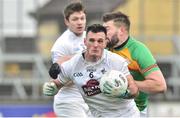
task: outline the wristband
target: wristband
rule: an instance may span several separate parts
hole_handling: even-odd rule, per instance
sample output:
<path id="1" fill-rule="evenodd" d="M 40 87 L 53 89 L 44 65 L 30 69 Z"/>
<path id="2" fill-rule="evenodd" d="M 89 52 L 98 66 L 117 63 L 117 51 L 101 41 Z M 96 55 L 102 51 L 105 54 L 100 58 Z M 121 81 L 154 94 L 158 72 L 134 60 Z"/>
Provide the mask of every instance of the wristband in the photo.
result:
<path id="1" fill-rule="evenodd" d="M 130 98 L 131 96 L 130 90 L 128 88 L 125 93 L 121 95 L 120 94 L 120 98 Z"/>

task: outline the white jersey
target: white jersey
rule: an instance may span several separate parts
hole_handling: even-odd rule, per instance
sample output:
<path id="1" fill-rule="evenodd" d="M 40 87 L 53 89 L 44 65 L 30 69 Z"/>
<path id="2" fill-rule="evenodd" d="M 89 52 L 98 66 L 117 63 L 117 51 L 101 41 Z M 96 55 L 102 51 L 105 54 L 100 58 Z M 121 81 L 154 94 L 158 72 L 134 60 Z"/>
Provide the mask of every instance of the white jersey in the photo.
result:
<path id="1" fill-rule="evenodd" d="M 108 97 L 102 93 L 101 93 L 99 85 L 100 79 L 105 72 L 110 70 L 113 69 L 118 70 L 122 72 L 126 75 L 130 74 L 128 69 L 127 66 L 128 64 L 126 60 L 118 55 L 106 50 L 104 50 L 103 56 L 98 62 L 94 63 L 87 62 L 82 55 L 82 53 L 79 53 L 69 60 L 61 65 L 62 72 L 59 77 L 59 81 L 64 84 L 69 81 L 74 80 L 72 81 L 76 84 L 90 109 L 92 114 L 96 117 L 115 117 L 124 116 L 124 117 L 129 115 L 131 116 L 138 111 L 134 101 L 134 99 L 124 99 L 118 98 Z"/>
<path id="2" fill-rule="evenodd" d="M 86 32 L 84 31 L 82 36 L 77 36 L 72 32 L 68 29 L 56 40 L 56 41 L 53 46 L 51 50 L 53 63 L 57 61 L 59 57 L 67 56 L 68 55 L 72 55 L 77 53 L 80 52 L 85 49 L 84 41 L 85 35 Z M 55 101 L 67 102 L 72 101 L 82 101 L 83 99 L 79 91 L 75 85 L 70 85 L 72 86 L 65 86 L 54 96 Z"/>
<path id="3" fill-rule="evenodd" d="M 52 59 L 54 63 L 55 62 L 57 61 L 59 57 L 61 57 L 69 55 L 73 55 L 77 53 L 78 52 L 80 52 L 85 49 L 84 40 L 86 32 L 84 31 L 82 35 L 81 36 L 77 36 L 72 32 L 68 29 L 56 40 L 56 41 L 53 46 L 51 50 L 52 55 Z"/>

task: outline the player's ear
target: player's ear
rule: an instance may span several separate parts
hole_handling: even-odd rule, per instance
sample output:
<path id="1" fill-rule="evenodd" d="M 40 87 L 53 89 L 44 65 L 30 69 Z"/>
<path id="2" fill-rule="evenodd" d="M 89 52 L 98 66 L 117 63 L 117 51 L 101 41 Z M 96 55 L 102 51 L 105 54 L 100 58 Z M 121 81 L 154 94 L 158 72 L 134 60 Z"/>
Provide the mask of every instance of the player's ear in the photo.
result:
<path id="1" fill-rule="evenodd" d="M 69 21 L 65 18 L 64 18 L 64 22 L 67 27 L 69 23 Z"/>
<path id="2" fill-rule="evenodd" d="M 123 35 L 125 31 L 125 27 L 121 26 L 120 26 L 118 30 L 119 34 L 122 35 Z"/>

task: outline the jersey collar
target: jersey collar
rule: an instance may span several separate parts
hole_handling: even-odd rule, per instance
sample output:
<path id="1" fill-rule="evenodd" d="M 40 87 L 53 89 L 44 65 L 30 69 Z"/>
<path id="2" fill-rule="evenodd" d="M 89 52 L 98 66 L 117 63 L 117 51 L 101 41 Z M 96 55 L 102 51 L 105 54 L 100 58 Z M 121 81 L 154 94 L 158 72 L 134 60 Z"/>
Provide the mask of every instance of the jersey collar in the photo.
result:
<path id="1" fill-rule="evenodd" d="M 84 57 L 85 50 L 82 54 L 82 59 L 83 57 L 82 61 L 83 60 L 85 64 L 93 66 L 101 63 L 104 62 L 107 51 L 108 50 L 104 49 L 103 54 L 101 58 L 101 59 L 96 62 L 90 62 L 85 60 L 85 55 Z"/>
<path id="2" fill-rule="evenodd" d="M 113 49 L 117 50 L 120 49 L 126 45 L 130 37 L 128 35 L 128 38 L 125 42 L 118 46 Z"/>

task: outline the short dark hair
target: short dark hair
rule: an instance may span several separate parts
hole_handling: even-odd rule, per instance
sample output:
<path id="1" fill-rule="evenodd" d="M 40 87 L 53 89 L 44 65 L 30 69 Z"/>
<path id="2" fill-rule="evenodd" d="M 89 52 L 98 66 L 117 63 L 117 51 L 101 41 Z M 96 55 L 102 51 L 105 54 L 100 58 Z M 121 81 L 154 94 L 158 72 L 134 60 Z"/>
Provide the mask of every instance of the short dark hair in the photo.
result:
<path id="1" fill-rule="evenodd" d="M 118 27 L 121 27 L 119 26 L 124 25 L 125 26 L 127 31 L 129 32 L 130 28 L 130 22 L 129 17 L 125 14 L 121 12 L 111 12 L 113 13 L 108 13 L 104 14 L 102 18 L 103 22 L 107 22 L 113 20 L 114 24 Z"/>
<path id="2" fill-rule="evenodd" d="M 75 12 L 78 12 L 83 11 L 86 15 L 86 11 L 85 8 L 81 2 L 73 2 L 69 4 L 69 6 L 68 4 L 64 10 L 64 18 L 68 20 L 69 20 L 69 16 Z"/>
<path id="3" fill-rule="evenodd" d="M 86 31 L 88 35 L 88 31 L 89 33 L 90 31 L 94 33 L 102 32 L 106 33 L 104 34 L 107 35 L 107 31 L 105 27 L 100 24 L 93 24 L 89 26 L 88 26 Z"/>

